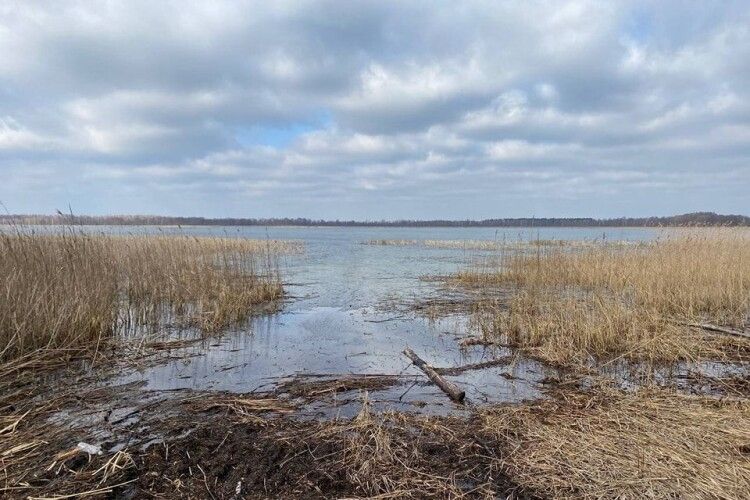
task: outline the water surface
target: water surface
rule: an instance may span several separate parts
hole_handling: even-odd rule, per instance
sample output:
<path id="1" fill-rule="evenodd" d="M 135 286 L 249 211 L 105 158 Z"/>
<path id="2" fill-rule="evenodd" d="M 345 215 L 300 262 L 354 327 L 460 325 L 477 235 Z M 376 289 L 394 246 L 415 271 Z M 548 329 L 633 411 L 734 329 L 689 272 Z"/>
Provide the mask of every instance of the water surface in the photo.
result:
<path id="1" fill-rule="evenodd" d="M 193 389 L 244 392 L 272 389 L 292 376 L 337 376 L 349 374 L 377 374 L 400 375 L 404 383 L 369 395 L 376 405 L 441 413 L 453 411 L 454 407 L 401 353 L 407 345 L 434 366 L 449 367 L 482 361 L 509 354 L 503 351 L 478 347 L 461 350 L 457 341 L 473 332 L 467 318 L 459 314 L 432 321 L 414 314 L 402 314 L 381 306 L 393 301 L 416 299 L 435 293 L 436 284 L 420 277 L 450 274 L 471 263 L 492 255 L 492 251 L 435 248 L 420 246 L 387 246 L 362 244 L 370 240 L 456 240 L 527 241 L 531 239 L 647 241 L 660 235 L 652 229 L 550 228 L 530 229 L 456 228 L 207 227 L 90 227 L 83 230 L 119 233 L 168 233 L 290 240 L 304 242 L 305 251 L 299 255 L 282 255 L 280 264 L 288 299 L 279 313 L 252 318 L 247 325 L 175 352 L 169 362 L 123 374 L 118 383 L 142 381 L 149 390 Z M 519 360 L 507 365 L 467 372 L 450 378 L 466 390 L 471 402 L 514 402 L 541 397 L 539 381 L 551 375 L 550 370 L 535 361 Z M 334 406 L 345 415 L 350 409 L 351 395 L 338 395 Z"/>

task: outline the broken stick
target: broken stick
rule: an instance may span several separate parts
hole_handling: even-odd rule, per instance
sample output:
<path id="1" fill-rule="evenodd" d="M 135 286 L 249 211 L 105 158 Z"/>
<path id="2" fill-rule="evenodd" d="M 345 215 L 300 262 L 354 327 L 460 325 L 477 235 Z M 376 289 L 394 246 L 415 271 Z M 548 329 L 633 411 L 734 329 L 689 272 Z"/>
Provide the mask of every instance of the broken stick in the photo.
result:
<path id="1" fill-rule="evenodd" d="M 417 355 L 412 349 L 407 347 L 403 352 L 413 363 L 416 366 L 422 370 L 434 384 L 435 384 L 453 400 L 460 403 L 464 402 L 465 393 L 452 383 L 446 380 L 439 374 L 428 364 Z"/>

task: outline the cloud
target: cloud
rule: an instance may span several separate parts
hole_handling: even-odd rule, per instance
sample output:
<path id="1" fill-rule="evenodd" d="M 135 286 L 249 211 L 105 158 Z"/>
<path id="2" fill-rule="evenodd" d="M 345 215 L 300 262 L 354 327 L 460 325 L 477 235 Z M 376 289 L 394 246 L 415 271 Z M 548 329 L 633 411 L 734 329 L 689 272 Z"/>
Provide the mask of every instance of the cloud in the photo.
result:
<path id="1" fill-rule="evenodd" d="M 746 213 L 750 173 L 750 11 L 743 2 L 674 3 L 668 2 L 357 2 L 310 1 L 120 2 L 70 2 L 7 1 L 0 6 L 0 170 L 0 198 L 12 211 L 47 212 L 71 204 L 80 212 L 359 218 L 442 217 L 451 218 L 538 215 L 639 215 L 703 209 Z"/>

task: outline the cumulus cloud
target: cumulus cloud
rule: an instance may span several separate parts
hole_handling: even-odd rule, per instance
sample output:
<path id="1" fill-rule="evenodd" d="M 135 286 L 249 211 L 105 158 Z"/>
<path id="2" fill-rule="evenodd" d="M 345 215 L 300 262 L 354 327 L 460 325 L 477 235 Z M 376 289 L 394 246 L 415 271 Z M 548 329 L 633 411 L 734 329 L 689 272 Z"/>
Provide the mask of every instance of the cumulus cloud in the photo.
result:
<path id="1" fill-rule="evenodd" d="M 249 0 L 198 2 L 43 2 L 10 0 L 0 5 L 0 170 L 0 198 L 12 211 L 47 212 L 69 205 L 85 213 L 157 213 L 220 216 L 304 216 L 333 218 L 484 217 L 539 215 L 639 215 L 701 210 L 747 212 L 750 181 L 750 10 L 744 2 L 609 2 L 579 1 L 487 2 L 265 2 Z"/>

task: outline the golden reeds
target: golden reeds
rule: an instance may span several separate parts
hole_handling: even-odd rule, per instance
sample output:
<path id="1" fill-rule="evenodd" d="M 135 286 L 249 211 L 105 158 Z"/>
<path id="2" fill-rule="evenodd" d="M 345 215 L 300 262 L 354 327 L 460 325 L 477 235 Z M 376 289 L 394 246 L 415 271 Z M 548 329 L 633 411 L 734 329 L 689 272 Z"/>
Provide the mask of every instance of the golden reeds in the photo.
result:
<path id="1" fill-rule="evenodd" d="M 704 233 L 691 232 L 684 236 L 679 235 L 642 246 L 621 248 L 605 246 L 597 247 L 580 252 L 561 252 L 552 250 L 536 254 L 509 254 L 500 267 L 488 273 L 465 272 L 458 277 L 468 282 L 506 284 L 521 286 L 527 288 L 575 287 L 585 290 L 604 289 L 627 295 L 639 304 L 653 306 L 666 315 L 688 318 L 701 318 L 724 324 L 745 324 L 750 306 L 750 232 L 743 230 L 708 230 Z"/>
<path id="2" fill-rule="evenodd" d="M 280 298 L 282 289 L 274 254 L 288 248 L 284 242 L 258 241 L 224 238 L 199 238 L 188 236 L 121 236 L 81 233 L 70 230 L 47 235 L 17 229 L 0 235 L 0 361 L 7 361 L 41 349 L 94 350 L 105 339 L 145 326 L 162 325 L 166 322 L 193 325 L 204 331 L 215 331 L 245 317 L 254 305 Z"/>
<path id="3" fill-rule="evenodd" d="M 375 239 L 362 241 L 362 244 L 376 246 L 410 246 L 443 249 L 468 250 L 519 250 L 543 247 L 562 248 L 583 248 L 603 245 L 603 242 L 596 240 L 568 240 L 546 239 L 514 240 L 427 240 L 405 239 Z M 612 241 L 605 244 L 611 246 L 625 246 L 628 242 Z"/>
<path id="4" fill-rule="evenodd" d="M 723 402 L 709 398 L 686 396 L 663 390 L 645 390 L 629 393 L 602 388 L 590 393 L 565 393 L 554 399 L 530 405 L 508 406 L 484 410 L 481 415 L 484 430 L 505 441 L 505 454 L 500 465 L 512 480 L 536 496 L 557 498 L 745 498 L 750 488 L 750 402 Z"/>
<path id="5" fill-rule="evenodd" d="M 625 357 L 642 360 L 669 361 L 719 355 L 726 343 L 747 344 L 744 339 L 711 339 L 685 327 L 683 323 L 706 322 L 746 329 L 750 307 L 750 239 L 746 230 L 714 230 L 676 235 L 647 245 L 627 247 L 597 247 L 575 251 L 549 249 L 535 253 L 512 253 L 505 256 L 499 265 L 488 269 L 462 271 L 453 281 L 463 286 L 488 290 L 502 288 L 513 292 L 510 299 L 486 300 L 478 304 L 476 318 L 485 334 L 511 344 L 532 350 L 544 358 L 558 362 L 585 362 L 595 358 Z"/>

